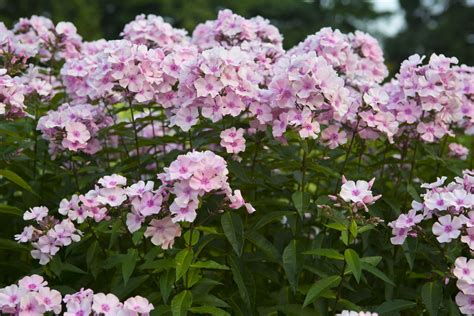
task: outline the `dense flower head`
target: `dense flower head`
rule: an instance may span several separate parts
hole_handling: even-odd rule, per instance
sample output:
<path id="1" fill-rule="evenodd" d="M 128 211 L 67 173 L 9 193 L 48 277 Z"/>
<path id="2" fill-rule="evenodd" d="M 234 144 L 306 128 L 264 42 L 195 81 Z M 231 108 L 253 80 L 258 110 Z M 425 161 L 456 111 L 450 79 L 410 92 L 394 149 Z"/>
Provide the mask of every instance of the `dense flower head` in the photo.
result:
<path id="1" fill-rule="evenodd" d="M 105 106 L 86 104 L 79 104 L 71 105 L 66 103 L 62 105 L 56 110 L 52 110 L 40 118 L 37 126 L 37 130 L 41 131 L 43 138 L 49 142 L 49 151 L 52 155 L 62 151 L 67 150 L 75 152 L 80 151 L 92 155 L 101 149 L 102 145 L 97 137 L 100 130 L 112 125 L 113 119 L 105 113 Z"/>
<path id="2" fill-rule="evenodd" d="M 465 134 L 470 135 L 474 135 L 474 67 L 470 66 L 462 65 L 455 68 L 459 82 L 459 87 L 461 95 L 461 112 L 465 118 L 455 123 L 459 128 L 465 131 Z"/>
<path id="3" fill-rule="evenodd" d="M 196 45 L 202 50 L 220 46 L 227 48 L 239 47 L 248 54 L 255 62 L 259 70 L 263 75 L 267 79 L 271 77 L 273 72 L 273 64 L 285 53 L 282 44 L 283 38 L 276 27 L 270 24 L 269 21 L 259 16 L 249 19 L 247 19 L 234 13 L 229 9 L 219 11 L 217 20 L 209 21 L 197 25 L 192 35 L 192 43 Z"/>
<path id="4" fill-rule="evenodd" d="M 137 16 L 134 20 L 126 24 L 121 34 L 123 38 L 135 44 L 141 45 L 145 45 L 150 48 L 161 48 L 166 53 L 173 51 L 176 46 L 190 45 L 186 30 L 173 28 L 172 25 L 164 21 L 163 17 L 150 14 L 148 15 L 142 14 Z"/>
<path id="5" fill-rule="evenodd" d="M 25 86 L 19 77 L 13 77 L 13 78 L 6 74 L 6 69 L 0 69 L 0 117 L 7 119 L 13 119 L 27 115 L 26 110 L 26 106 L 24 103 L 26 91 L 26 87 Z"/>
<path id="6" fill-rule="evenodd" d="M 319 123 L 328 124 L 334 121 L 339 121 L 346 115 L 350 103 L 349 90 L 344 86 L 344 81 L 328 63 L 321 57 L 316 56 L 314 52 L 295 55 L 287 55 L 278 61 L 274 69 L 275 75 L 268 86 L 268 99 L 274 118 L 267 118 L 273 125 L 273 136 L 281 137 L 289 126 L 296 128 L 302 138 L 317 138 L 320 130 Z"/>
<path id="7" fill-rule="evenodd" d="M 29 45 L 35 48 L 30 53 L 34 52 L 38 54 L 41 59 L 45 61 L 52 59 L 57 60 L 73 58 L 79 55 L 82 42 L 81 36 L 77 34 L 77 29 L 71 22 L 59 22 L 56 26 L 49 18 L 34 15 L 30 18 L 21 18 L 14 26 L 12 30 L 14 34 L 12 46 L 19 44 L 20 46 Z"/>
<path id="8" fill-rule="evenodd" d="M 401 127 L 399 133 L 416 133 L 424 142 L 435 142 L 446 135 L 453 136 L 454 134 L 451 126 L 462 123 L 468 118 L 472 120 L 473 114 L 468 107 L 462 106 L 463 92 L 464 86 L 457 70 L 453 65 L 458 63 L 457 58 L 450 58 L 440 55 L 432 54 L 427 64 L 423 64 L 424 57 L 413 55 L 403 62 L 399 72 L 393 80 L 382 86 L 389 98 L 382 103 L 382 107 L 392 113 Z M 369 105 L 374 106 L 374 102 L 366 100 Z"/>
<path id="9" fill-rule="evenodd" d="M 345 34 L 336 29 L 336 30 L 326 27 L 315 34 L 308 36 L 305 40 L 289 51 L 290 54 L 302 54 L 311 52 L 315 52 L 317 56 L 324 58 L 344 79 L 348 85 L 355 87 L 362 91 L 375 84 L 381 83 L 388 74 L 388 70 L 384 63 L 383 53 L 377 40 L 368 34 L 360 31 L 353 33 Z"/>
<path id="10" fill-rule="evenodd" d="M 113 40 L 99 46 L 105 46 L 92 55 L 83 55 L 79 58 L 67 61 L 60 71 L 67 91 L 74 98 L 95 100 L 106 99 L 115 102 L 134 100 L 139 103 L 147 103 L 153 100 L 157 91 L 164 92 L 160 86 L 163 81 L 163 72 L 161 66 L 164 56 L 163 51 L 159 48 L 149 49 L 144 45 L 137 45 L 125 40 Z"/>
<path id="11" fill-rule="evenodd" d="M 444 186 L 446 177 L 439 178 L 435 183 L 426 183 L 421 186 L 427 190 L 421 196 L 423 200 L 421 202 L 413 201 L 412 208 L 408 213 L 401 215 L 395 220 L 388 224 L 392 229 L 393 236 L 391 240 L 392 244 L 403 244 L 408 236 L 416 237 L 424 222 L 432 220 L 432 233 L 440 243 L 449 243 L 458 239 L 463 243 L 467 244 L 469 249 L 474 250 L 474 232 L 469 228 L 474 227 L 474 173 L 468 170 L 464 170 L 462 177 L 456 177 L 454 181 Z"/>
<path id="12" fill-rule="evenodd" d="M 224 116 L 229 115 L 235 117 L 244 112 L 252 103 L 258 101 L 260 91 L 259 84 L 263 78 L 255 71 L 256 64 L 248 58 L 248 54 L 237 47 L 228 49 L 217 47 L 205 51 L 185 63 L 179 78 L 178 95 L 176 102 L 171 110 L 170 124 L 179 126 L 182 130 L 186 131 L 196 124 L 199 114 L 216 122 Z"/>
<path id="13" fill-rule="evenodd" d="M 90 315 L 93 313 L 109 316 L 123 315 L 134 316 L 147 316 L 155 308 L 147 299 L 140 296 L 130 297 L 122 304 L 114 294 L 95 293 L 90 289 L 82 289 L 78 292 L 72 294 L 68 294 L 63 297 L 59 291 L 49 288 L 47 283 L 42 276 L 34 274 L 20 279 L 17 284 L 13 284 L 0 289 L 0 310 L 2 314 L 11 315 L 26 315 L 37 316 L 51 313 L 58 315 L 64 310 L 63 315 L 67 316 Z"/>
<path id="14" fill-rule="evenodd" d="M 220 145 L 226 149 L 227 153 L 237 154 L 237 153 L 245 151 L 246 146 L 245 145 L 245 139 L 243 136 L 245 131 L 241 128 L 237 129 L 234 127 L 221 131 L 220 136 L 221 140 Z"/>

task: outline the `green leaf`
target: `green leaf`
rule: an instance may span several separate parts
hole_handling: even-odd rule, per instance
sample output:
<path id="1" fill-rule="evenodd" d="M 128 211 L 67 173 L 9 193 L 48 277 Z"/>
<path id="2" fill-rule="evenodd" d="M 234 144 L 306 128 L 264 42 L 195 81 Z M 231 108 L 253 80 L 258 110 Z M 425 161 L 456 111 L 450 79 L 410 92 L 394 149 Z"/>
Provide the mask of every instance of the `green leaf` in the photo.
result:
<path id="1" fill-rule="evenodd" d="M 283 267 L 286 273 L 289 283 L 295 293 L 298 285 L 299 274 L 302 268 L 302 262 L 301 253 L 298 248 L 298 244 L 296 240 L 292 240 L 287 246 L 284 250 L 282 259 L 283 261 Z"/>
<path id="2" fill-rule="evenodd" d="M 250 308 L 251 305 L 250 300 L 250 294 L 248 289 L 244 281 L 244 279 L 242 273 L 242 269 L 237 257 L 232 254 L 228 256 L 228 263 L 231 268 L 234 281 L 238 287 L 239 293 L 244 303 Z"/>
<path id="3" fill-rule="evenodd" d="M 22 212 L 19 208 L 3 204 L 0 204 L 0 214 L 4 214 L 13 215 L 21 217 L 23 216 L 23 210 Z"/>
<path id="4" fill-rule="evenodd" d="M 416 306 L 415 302 L 405 300 L 397 299 L 398 300 L 388 301 L 382 304 L 375 310 L 380 316 L 403 310 L 405 310 Z"/>
<path id="5" fill-rule="evenodd" d="M 420 201 L 421 199 L 419 195 L 416 190 L 412 184 L 408 184 L 407 187 L 407 191 L 412 198 L 413 200 Z"/>
<path id="6" fill-rule="evenodd" d="M 187 290 L 185 290 L 174 296 L 171 302 L 171 311 L 173 316 L 185 316 L 190 309 L 192 305 L 193 296 L 192 295 L 191 291 Z"/>
<path id="7" fill-rule="evenodd" d="M 13 171 L 5 169 L 1 169 L 3 170 L 0 170 L 0 176 L 2 176 L 21 187 L 26 190 L 36 195 L 36 194 L 33 190 L 29 184 Z"/>
<path id="8" fill-rule="evenodd" d="M 191 265 L 192 268 L 214 269 L 221 270 L 227 270 L 231 269 L 227 266 L 216 262 L 211 260 L 206 260 L 208 261 L 198 261 L 192 264 Z"/>
<path id="9" fill-rule="evenodd" d="M 62 263 L 62 271 L 67 271 L 82 274 L 86 274 L 88 273 L 78 267 L 69 263 Z"/>
<path id="10" fill-rule="evenodd" d="M 124 255 L 121 267 L 122 267 L 122 275 L 125 286 L 132 275 L 136 265 L 138 258 L 138 253 L 136 249 L 129 249 L 128 254 Z"/>
<path id="11" fill-rule="evenodd" d="M 421 295 L 423 302 L 427 309 L 428 313 L 432 316 L 437 316 L 438 314 L 440 304 L 442 299 L 443 293 L 442 287 L 440 283 L 435 281 L 424 284 L 421 291 Z"/>
<path id="12" fill-rule="evenodd" d="M 212 306 L 200 306 L 198 307 L 192 307 L 190 310 L 191 312 L 199 314 L 205 314 L 215 316 L 230 316 L 231 314 L 220 308 Z"/>
<path id="13" fill-rule="evenodd" d="M 335 223 L 325 224 L 325 226 L 332 229 L 337 230 L 342 232 L 347 231 L 347 227 L 343 224 L 342 223 L 334 222 Z"/>
<path id="14" fill-rule="evenodd" d="M 344 260 L 344 255 L 341 254 L 337 251 L 333 249 L 325 248 L 318 248 L 320 249 L 315 249 L 303 252 L 304 255 L 311 255 L 327 257 L 327 258 L 339 260 Z"/>
<path id="15" fill-rule="evenodd" d="M 358 255 L 354 250 L 350 249 L 346 249 L 344 253 L 345 260 L 350 270 L 354 276 L 358 284 L 360 281 L 362 271 L 360 259 Z"/>
<path id="16" fill-rule="evenodd" d="M 225 235 L 228 240 L 232 246 L 235 253 L 240 257 L 242 254 L 244 240 L 243 237 L 244 233 L 244 229 L 242 221 L 240 217 L 236 213 L 232 212 L 225 212 L 221 217 L 221 224 Z"/>
<path id="17" fill-rule="evenodd" d="M 172 270 L 168 270 L 163 274 L 160 275 L 159 281 L 160 293 L 163 299 L 164 303 L 168 304 L 168 300 L 171 293 L 173 289 L 173 284 L 175 281 L 175 274 Z"/>
<path id="18" fill-rule="evenodd" d="M 29 248 L 24 245 L 18 243 L 11 240 L 7 239 L 0 238 L 0 249 L 10 250 L 15 251 L 29 251 Z"/>
<path id="19" fill-rule="evenodd" d="M 305 212 L 307 211 L 310 201 L 311 196 L 309 193 L 305 192 L 298 191 L 293 193 L 292 198 L 294 205 L 298 212 L 301 217 L 303 217 Z"/>
<path id="20" fill-rule="evenodd" d="M 375 267 L 367 263 L 363 262 L 361 262 L 361 265 L 362 269 L 367 271 L 375 276 L 380 279 L 389 284 L 393 286 L 396 286 L 394 282 L 385 274 L 382 271 Z"/>
<path id="21" fill-rule="evenodd" d="M 175 258 L 176 270 L 176 281 L 177 281 L 186 273 L 190 266 L 192 262 L 193 258 L 193 250 L 188 248 L 185 248 L 178 253 Z"/>
<path id="22" fill-rule="evenodd" d="M 252 230 L 257 230 L 261 228 L 274 221 L 280 220 L 283 216 L 289 216 L 294 214 L 294 212 L 286 211 L 277 211 L 275 212 L 267 213 L 257 220 L 257 221 L 253 226 Z"/>
<path id="23" fill-rule="evenodd" d="M 341 277 L 339 276 L 330 276 L 328 277 L 320 280 L 313 284 L 309 290 L 305 298 L 303 306 L 304 307 L 311 303 L 317 298 L 325 291 L 328 289 L 338 286 L 341 281 Z"/>
<path id="24" fill-rule="evenodd" d="M 246 233 L 246 239 L 250 241 L 252 243 L 258 248 L 270 259 L 277 262 L 280 261 L 280 254 L 277 248 L 261 234 L 253 231 L 251 231 Z"/>
<path id="25" fill-rule="evenodd" d="M 358 228 L 357 223 L 353 220 L 352 219 L 349 229 L 353 237 L 356 238 L 358 233 Z"/>

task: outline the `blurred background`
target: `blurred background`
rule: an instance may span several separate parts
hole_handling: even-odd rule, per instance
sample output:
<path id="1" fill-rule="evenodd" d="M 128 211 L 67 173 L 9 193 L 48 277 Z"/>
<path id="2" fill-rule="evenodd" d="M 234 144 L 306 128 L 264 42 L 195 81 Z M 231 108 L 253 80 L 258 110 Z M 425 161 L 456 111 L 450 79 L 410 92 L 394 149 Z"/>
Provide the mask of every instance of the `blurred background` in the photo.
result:
<path id="1" fill-rule="evenodd" d="M 63 21 L 71 21 L 76 25 L 80 34 L 87 40 L 103 38 L 114 39 L 118 37 L 125 24 L 141 13 L 161 15 L 174 26 L 192 31 L 197 24 L 209 19 L 215 19 L 218 9 L 228 8 L 245 17 L 260 15 L 271 20 L 284 35 L 286 48 L 291 47 L 309 35 L 314 33 L 323 27 L 328 26 L 347 32 L 359 29 L 370 33 L 378 38 L 383 44 L 387 63 L 391 71 L 396 72 L 401 61 L 411 54 L 416 53 L 429 55 L 434 52 L 458 57 L 461 63 L 474 65 L 474 0 L 242 0 L 66 0 L 0 0 L 0 20 L 10 26 L 21 17 L 27 17 L 34 14 L 47 16 L 56 22 Z"/>

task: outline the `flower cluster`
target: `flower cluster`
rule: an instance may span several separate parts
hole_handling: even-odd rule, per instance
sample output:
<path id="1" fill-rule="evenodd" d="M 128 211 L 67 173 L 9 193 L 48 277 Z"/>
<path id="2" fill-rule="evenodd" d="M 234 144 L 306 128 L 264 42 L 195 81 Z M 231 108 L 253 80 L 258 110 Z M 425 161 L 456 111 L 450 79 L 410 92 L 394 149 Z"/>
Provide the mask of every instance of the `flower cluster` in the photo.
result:
<path id="1" fill-rule="evenodd" d="M 446 135 L 454 135 L 451 127 L 464 122 L 467 116 L 471 121 L 474 113 L 461 103 L 464 96 L 464 86 L 457 70 L 453 65 L 458 63 L 457 59 L 433 54 L 426 65 L 422 64 L 424 57 L 413 55 L 403 62 L 399 72 L 394 79 L 383 87 L 388 97 L 383 105 L 393 114 L 401 128 L 400 132 L 414 133 L 426 142 L 434 142 Z M 367 102 L 374 106 L 373 102 Z"/>
<path id="2" fill-rule="evenodd" d="M 59 22 L 56 26 L 49 18 L 34 15 L 30 18 L 22 18 L 13 26 L 12 30 L 7 30 L 3 24 L 0 27 L 2 31 L 3 40 L 0 40 L 0 51 L 8 57 L 5 63 L 10 67 L 19 61 L 25 65 L 29 58 L 38 56 L 40 60 L 44 61 L 55 60 L 65 60 L 76 57 L 80 54 L 82 42 L 82 38 L 77 33 L 76 27 L 71 22 Z"/>
<path id="3" fill-rule="evenodd" d="M 344 81 L 328 63 L 321 57 L 316 56 L 314 52 L 296 55 L 288 55 L 279 60 L 275 66 L 275 75 L 269 85 L 268 90 L 268 98 L 273 114 L 276 118 L 268 117 L 268 121 L 272 122 L 274 137 L 281 137 L 289 126 L 296 127 L 302 138 L 317 138 L 320 130 L 320 123 L 330 124 L 334 120 L 339 121 L 347 113 L 350 102 L 349 90 L 345 88 Z"/>
<path id="4" fill-rule="evenodd" d="M 219 46 L 227 48 L 238 47 L 247 53 L 256 63 L 260 73 L 263 75 L 266 82 L 273 75 L 273 66 L 278 59 L 285 54 L 282 44 L 283 38 L 276 27 L 270 24 L 269 21 L 259 16 L 250 19 L 246 19 L 227 9 L 219 11 L 217 20 L 210 21 L 197 25 L 192 35 L 192 43 L 196 45 L 203 50 Z"/>
<path id="5" fill-rule="evenodd" d="M 113 215 L 120 216 L 122 209 L 130 210 L 126 216 L 126 223 L 128 230 L 132 233 L 140 229 L 147 219 L 151 219 L 145 233 L 145 237 L 149 237 L 152 243 L 166 249 L 171 248 L 176 237 L 181 236 L 181 228 L 177 222 L 193 222 L 197 216 L 197 210 L 203 196 L 209 193 L 222 194 L 225 198 L 221 207 L 227 206 L 232 209 L 238 209 L 244 206 L 249 213 L 256 211 L 251 204 L 245 202 L 239 190 L 232 191 L 227 180 L 228 170 L 224 159 L 210 151 L 200 152 L 194 151 L 184 155 L 178 156 L 176 160 L 158 176 L 162 184 L 158 189 L 154 189 L 154 181 L 140 181 L 129 186 L 125 177 L 115 174 L 99 179 L 94 189 L 82 195 L 74 195 L 69 199 L 62 199 L 57 212 L 66 217 L 61 221 L 48 215 L 48 209 L 44 207 L 35 207 L 24 213 L 24 220 L 35 220 L 39 227 L 27 226 L 22 233 L 15 236 L 17 242 L 31 242 L 33 247 L 32 256 L 40 260 L 40 264 L 47 264 L 62 246 L 66 246 L 80 239 L 81 232 L 76 229 L 74 222 L 81 225 L 88 217 L 97 222 L 111 219 Z"/>
<path id="6" fill-rule="evenodd" d="M 411 210 L 407 213 L 403 213 L 395 220 L 388 224 L 392 229 L 393 236 L 390 241 L 394 244 L 403 244 L 407 236 L 416 237 L 420 231 L 420 227 L 424 221 L 435 219 L 432 227 L 432 231 L 439 243 L 448 243 L 458 239 L 460 237 L 461 242 L 466 244 L 472 250 L 474 250 L 474 214 L 473 210 L 474 204 L 474 175 L 473 171 L 465 170 L 462 177 L 456 177 L 454 181 L 443 187 L 446 177 L 439 178 L 435 183 L 424 183 L 421 187 L 426 189 L 425 193 L 421 195 L 423 202 L 413 201 Z"/>
<path id="7" fill-rule="evenodd" d="M 58 316 L 65 306 L 64 316 L 90 315 L 93 313 L 98 315 L 113 316 L 119 315 L 126 316 L 147 316 L 155 307 L 145 298 L 138 296 L 129 298 L 122 304 L 114 294 L 95 293 L 90 289 L 82 289 L 78 292 L 66 295 L 63 298 L 60 292 L 48 287 L 48 283 L 42 276 L 34 274 L 34 275 L 24 277 L 18 281 L 18 283 L 0 289 L 0 310 L 2 314 L 11 315 L 42 315 L 52 313 Z"/>
<path id="8" fill-rule="evenodd" d="M 80 151 L 92 155 L 99 151 L 102 146 L 97 136 L 100 130 L 112 125 L 113 120 L 110 116 L 106 115 L 104 106 L 96 106 L 89 104 L 81 104 L 71 105 L 66 103 L 62 105 L 56 110 L 52 110 L 40 118 L 37 126 L 37 130 L 41 131 L 43 138 L 49 142 L 49 151 L 53 156 L 62 151 L 67 150 L 75 152 Z"/>
<path id="9" fill-rule="evenodd" d="M 33 249 L 31 252 L 32 257 L 39 260 L 42 265 L 47 264 L 53 256 L 57 254 L 61 247 L 64 247 L 80 240 L 82 233 L 75 226 L 73 222 L 69 219 L 58 220 L 54 216 L 50 216 L 48 208 L 43 206 L 38 207 L 34 207 L 24 213 L 23 219 L 26 221 L 34 221 L 36 226 L 31 225 L 24 227 L 22 234 L 15 235 L 15 239 L 20 243 L 31 243 Z"/>
<path id="10" fill-rule="evenodd" d="M 234 127 L 221 131 L 220 136 L 221 140 L 220 145 L 226 149 L 227 153 L 237 154 L 241 152 L 245 151 L 246 146 L 245 145 L 245 139 L 243 136 L 245 131 L 241 128 L 237 129 Z"/>
<path id="11" fill-rule="evenodd" d="M 61 73 L 67 93 L 73 98 L 84 100 L 94 100 L 107 99 L 113 103 L 123 101 L 129 102 L 133 100 L 139 103 L 146 103 L 154 100 L 156 92 L 166 92 L 166 87 L 170 90 L 170 85 L 160 86 L 163 82 L 163 72 L 161 66 L 164 56 L 163 51 L 159 48 L 149 49 L 144 45 L 137 45 L 125 40 L 115 40 L 111 41 L 95 43 L 90 50 L 96 52 L 95 54 L 85 54 L 75 59 L 68 60 L 61 69 Z"/>
<path id="12" fill-rule="evenodd" d="M 6 74 L 6 69 L 0 69 L 0 117 L 8 119 L 12 119 L 25 116 L 26 114 L 26 107 L 24 103 L 25 95 L 25 87 L 19 79 L 18 77 L 13 77 L 13 78 Z"/>
<path id="13" fill-rule="evenodd" d="M 469 153 L 469 149 L 466 147 L 460 144 L 456 143 L 450 143 L 448 147 L 449 147 L 449 156 L 456 158 L 458 158 L 465 161 Z"/>
<path id="14" fill-rule="evenodd" d="M 309 36 L 301 43 L 288 52 L 298 55 L 310 52 L 315 52 L 317 56 L 324 58 L 344 79 L 347 84 L 363 92 L 366 88 L 378 83 L 382 82 L 384 78 L 388 76 L 388 70 L 384 63 L 384 59 L 382 50 L 377 40 L 368 34 L 357 30 L 355 33 L 345 34 L 336 29 L 336 30 L 326 27 L 315 34 Z"/>
<path id="15" fill-rule="evenodd" d="M 246 110 L 252 102 L 258 101 L 260 90 L 258 86 L 262 79 L 260 75 L 255 70 L 256 65 L 243 50 L 237 47 L 227 49 L 220 47 L 216 47 L 203 52 L 187 62 L 182 69 L 179 79 L 177 104 L 171 110 L 172 114 L 170 118 L 171 124 L 179 126 L 182 130 L 187 131 L 197 123 L 199 112 L 205 117 L 210 119 L 214 122 L 218 121 L 225 115 L 236 117 Z"/>
<path id="16" fill-rule="evenodd" d="M 150 48 L 161 48 L 166 53 L 173 51 L 177 45 L 178 46 L 189 45 L 189 39 L 185 30 L 173 28 L 169 23 L 165 22 L 162 17 L 151 14 L 147 15 L 142 14 L 137 16 L 134 20 L 126 24 L 121 35 L 123 38 L 135 44 L 141 45 L 145 45 Z"/>
<path id="17" fill-rule="evenodd" d="M 347 310 L 340 311 L 342 312 L 335 315 L 338 316 L 378 316 L 378 313 L 366 312 L 359 312 Z"/>
<path id="18" fill-rule="evenodd" d="M 381 198 L 381 195 L 373 196 L 371 189 L 375 181 L 375 177 L 368 182 L 363 180 L 352 181 L 354 180 L 348 180 L 342 175 L 342 183 L 341 190 L 337 196 L 330 195 L 329 198 L 335 201 L 342 200 L 341 202 L 349 203 L 350 207 L 354 213 L 360 209 L 364 209 L 367 213 L 368 209 L 367 206 L 374 204 L 377 200 Z M 336 205 L 336 206 L 340 206 L 340 203 Z"/>
<path id="19" fill-rule="evenodd" d="M 455 265 L 452 272 L 457 279 L 456 285 L 460 291 L 456 296 L 455 300 L 462 314 L 474 314 L 474 259 L 468 259 L 464 257 L 458 257 L 455 261 Z"/>

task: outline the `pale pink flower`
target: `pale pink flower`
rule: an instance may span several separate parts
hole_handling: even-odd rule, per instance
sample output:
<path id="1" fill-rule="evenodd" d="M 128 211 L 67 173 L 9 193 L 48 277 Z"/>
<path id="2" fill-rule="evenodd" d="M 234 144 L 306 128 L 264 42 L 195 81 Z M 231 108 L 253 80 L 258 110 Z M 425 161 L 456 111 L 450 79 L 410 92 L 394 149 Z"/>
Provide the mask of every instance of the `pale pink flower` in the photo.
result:
<path id="1" fill-rule="evenodd" d="M 107 204 L 113 207 L 116 207 L 122 205 L 122 203 L 128 198 L 126 197 L 124 189 L 117 187 L 113 188 L 106 188 L 100 189 L 99 194 L 97 198 L 98 201 L 103 204 Z"/>
<path id="2" fill-rule="evenodd" d="M 34 207 L 24 213 L 23 218 L 25 220 L 34 220 L 38 222 L 45 218 L 48 214 L 48 208 L 43 206 L 39 206 L 41 207 Z"/>
<path id="3" fill-rule="evenodd" d="M 115 316 L 119 309 L 121 308 L 121 304 L 118 299 L 115 295 L 111 294 L 97 293 L 99 294 L 94 294 L 93 299 L 92 310 L 97 313 L 104 314 L 104 316 Z"/>
<path id="4" fill-rule="evenodd" d="M 170 216 L 160 220 L 154 218 L 150 223 L 144 234 L 145 237 L 151 237 L 151 242 L 155 245 L 160 246 L 164 249 L 168 249 L 172 247 L 174 243 L 175 238 L 181 236 L 181 229 L 179 224 L 174 224 Z"/>
<path id="5" fill-rule="evenodd" d="M 68 140 L 72 143 L 78 143 L 83 144 L 87 142 L 90 138 L 91 136 L 89 131 L 85 125 L 79 122 L 67 122 L 65 129 L 66 129 L 67 135 L 67 140 Z"/>
<path id="6" fill-rule="evenodd" d="M 100 184 L 105 188 L 114 188 L 118 186 L 125 186 L 127 181 L 125 177 L 122 176 L 117 174 L 114 174 L 109 176 L 105 176 L 99 179 L 98 182 Z"/>
<path id="7" fill-rule="evenodd" d="M 133 316 L 140 314 L 145 316 L 149 314 L 151 310 L 155 309 L 154 308 L 153 304 L 149 303 L 147 299 L 140 296 L 137 296 L 129 298 L 124 302 L 124 308 L 131 312 Z"/>
<path id="8" fill-rule="evenodd" d="M 433 234 L 437 236 L 437 240 L 441 243 L 445 243 L 449 242 L 453 239 L 459 238 L 460 233 L 460 229 L 463 225 L 463 221 L 458 217 L 451 217 L 451 215 L 446 215 L 438 218 L 438 222 L 434 223 L 432 229 Z"/>

